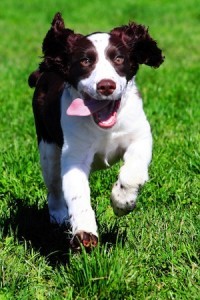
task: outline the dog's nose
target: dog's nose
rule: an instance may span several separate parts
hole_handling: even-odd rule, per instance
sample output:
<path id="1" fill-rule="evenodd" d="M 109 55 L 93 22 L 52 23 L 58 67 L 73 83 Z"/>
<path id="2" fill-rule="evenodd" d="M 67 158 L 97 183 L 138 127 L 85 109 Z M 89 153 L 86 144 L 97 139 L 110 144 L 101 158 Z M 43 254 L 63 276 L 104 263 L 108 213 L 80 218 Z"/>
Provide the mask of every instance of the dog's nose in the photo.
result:
<path id="1" fill-rule="evenodd" d="M 113 81 L 109 79 L 104 79 L 100 81 L 97 85 L 97 91 L 101 94 L 105 96 L 108 96 L 112 94 L 116 88 L 116 83 Z"/>

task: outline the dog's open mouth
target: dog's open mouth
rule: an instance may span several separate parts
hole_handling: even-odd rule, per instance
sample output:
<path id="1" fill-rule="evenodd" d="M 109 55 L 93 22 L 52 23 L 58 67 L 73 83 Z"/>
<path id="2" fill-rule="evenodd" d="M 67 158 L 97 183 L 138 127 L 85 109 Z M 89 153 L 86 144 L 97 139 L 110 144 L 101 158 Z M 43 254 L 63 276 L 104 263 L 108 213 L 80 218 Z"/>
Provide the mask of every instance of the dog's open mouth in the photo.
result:
<path id="1" fill-rule="evenodd" d="M 75 98 L 70 105 L 67 110 L 67 115 L 74 116 L 88 116 L 92 115 L 95 122 L 98 126 L 107 129 L 105 128 L 110 128 L 114 126 L 117 120 L 117 112 L 119 108 L 120 104 L 120 100 L 98 100 L 94 99 L 84 100 L 80 98 Z"/>

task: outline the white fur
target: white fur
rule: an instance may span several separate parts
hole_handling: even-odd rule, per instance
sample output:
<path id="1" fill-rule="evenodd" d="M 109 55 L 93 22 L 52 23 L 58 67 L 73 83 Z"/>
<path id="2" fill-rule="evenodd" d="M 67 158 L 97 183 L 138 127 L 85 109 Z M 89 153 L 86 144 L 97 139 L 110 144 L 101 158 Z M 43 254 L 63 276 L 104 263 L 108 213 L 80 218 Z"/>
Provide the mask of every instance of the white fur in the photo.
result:
<path id="1" fill-rule="evenodd" d="M 41 167 L 42 167 L 44 181 L 48 190 L 48 203 L 50 218 L 51 223 L 56 223 L 60 224 L 67 223 L 69 218 L 68 215 L 68 210 L 63 196 L 61 176 L 60 169 L 60 158 L 61 152 L 59 148 L 54 144 L 50 144 L 46 143 L 42 140 L 39 145 Z"/>
<path id="2" fill-rule="evenodd" d="M 97 167 L 100 165 L 109 166 L 115 157 L 121 156 L 124 162 L 123 166 L 121 167 L 118 179 L 112 190 L 111 197 L 112 204 L 114 211 L 117 215 L 122 215 L 129 212 L 134 207 L 139 188 L 148 178 L 148 166 L 151 160 L 152 146 L 152 139 L 150 127 L 143 110 L 142 102 L 138 94 L 134 78 L 126 84 L 125 78 L 119 76 L 113 67 L 105 57 L 104 52 L 108 44 L 108 34 L 96 34 L 88 37 L 94 44 L 98 52 L 98 62 L 90 77 L 80 81 L 78 88 L 78 92 L 73 88 L 67 84 L 64 90 L 61 101 L 61 124 L 64 136 L 64 143 L 61 154 L 56 146 L 52 144 L 48 145 L 43 142 L 40 143 L 41 162 L 43 169 L 44 178 L 49 191 L 49 208 L 52 221 L 62 224 L 68 217 L 72 228 L 73 235 L 81 231 L 91 233 L 97 236 L 97 228 L 94 211 L 92 209 L 90 201 L 90 190 L 88 181 L 88 177 L 92 167 Z M 76 98 L 83 90 L 89 92 L 90 96 L 96 97 L 96 83 L 105 78 L 115 80 L 117 86 L 115 92 L 112 96 L 115 101 L 122 92 L 121 104 L 117 118 L 117 123 L 110 129 L 105 130 L 101 128 L 94 122 L 92 117 L 68 116 L 66 111 L 72 100 Z M 94 157 L 98 157 L 98 163 L 94 162 Z"/>

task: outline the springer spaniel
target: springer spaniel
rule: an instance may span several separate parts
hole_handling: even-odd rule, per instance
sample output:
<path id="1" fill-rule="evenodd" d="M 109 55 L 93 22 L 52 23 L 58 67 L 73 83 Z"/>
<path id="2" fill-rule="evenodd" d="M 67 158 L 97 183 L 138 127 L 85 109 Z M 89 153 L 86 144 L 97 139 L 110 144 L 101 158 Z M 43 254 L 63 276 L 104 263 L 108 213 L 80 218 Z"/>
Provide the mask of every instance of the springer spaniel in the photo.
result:
<path id="1" fill-rule="evenodd" d="M 139 188 L 148 180 L 148 166 L 151 160 L 152 152 L 152 138 L 150 126 L 143 110 L 142 102 L 135 83 L 135 76 L 141 63 L 156 68 L 160 66 L 164 59 L 161 51 L 144 26 L 135 23 L 115 28 L 108 33 L 97 32 L 84 36 L 66 28 L 60 13 L 57 13 L 52 21 L 52 25 L 43 42 L 43 59 L 38 70 L 29 75 L 29 85 L 35 88 L 33 99 L 33 108 L 42 168 L 44 180 L 48 190 L 48 204 L 51 223 L 71 225 L 72 237 L 71 244 L 75 247 L 82 245 L 89 248 L 96 246 L 98 241 L 98 235 L 95 214 L 91 206 L 88 178 L 91 171 L 108 167 L 121 158 L 124 162 L 120 170 L 118 178 L 111 191 L 111 204 L 116 215 L 121 216 L 130 212 L 134 209 Z"/>

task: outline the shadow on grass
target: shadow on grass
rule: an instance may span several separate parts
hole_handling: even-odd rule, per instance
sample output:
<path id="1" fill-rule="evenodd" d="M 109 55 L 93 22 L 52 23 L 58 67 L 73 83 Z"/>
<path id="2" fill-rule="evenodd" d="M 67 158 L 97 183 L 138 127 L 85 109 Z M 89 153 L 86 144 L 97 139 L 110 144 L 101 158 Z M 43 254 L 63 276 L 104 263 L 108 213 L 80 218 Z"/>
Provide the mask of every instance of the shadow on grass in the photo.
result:
<path id="1" fill-rule="evenodd" d="M 7 221 L 5 225 L 5 235 L 8 231 L 8 228 L 12 228 L 15 233 L 16 238 L 20 241 L 26 241 L 28 245 L 41 254 L 41 255 L 46 257 L 51 266 L 56 266 L 62 264 L 64 265 L 69 263 L 70 243 L 70 235 L 66 228 L 62 228 L 55 225 L 50 224 L 49 219 L 48 208 L 47 206 L 42 209 L 38 209 L 38 207 L 34 205 L 32 206 L 25 206 L 23 200 L 16 200 L 16 214 L 11 218 L 13 219 Z M 117 222 L 108 228 L 104 228 L 100 229 L 100 246 L 107 244 L 108 248 L 115 247 L 119 240 L 123 245 L 126 239 L 126 229 L 122 230 Z"/>
<path id="2" fill-rule="evenodd" d="M 123 247 L 124 243 L 125 244 L 127 237 L 127 228 L 123 227 L 123 228 L 121 227 L 119 222 L 116 221 L 116 222 L 107 228 L 101 230 L 101 227 L 100 230 L 100 243 L 105 245 L 106 243 L 108 247 L 109 248 L 115 246 L 119 241 Z"/>
<path id="3" fill-rule="evenodd" d="M 23 200 L 16 200 L 16 213 L 12 219 L 7 221 L 5 228 L 5 233 L 7 233 L 10 227 L 15 233 L 16 238 L 20 241 L 26 241 L 27 245 L 40 253 L 41 255 L 46 257 L 51 266 L 55 266 L 59 264 L 68 264 L 69 260 L 70 243 L 69 239 L 69 235 L 64 228 L 61 228 L 55 225 L 50 224 L 48 210 L 47 206 L 42 209 L 38 209 L 38 207 L 34 205 L 32 206 L 25 206 Z"/>

